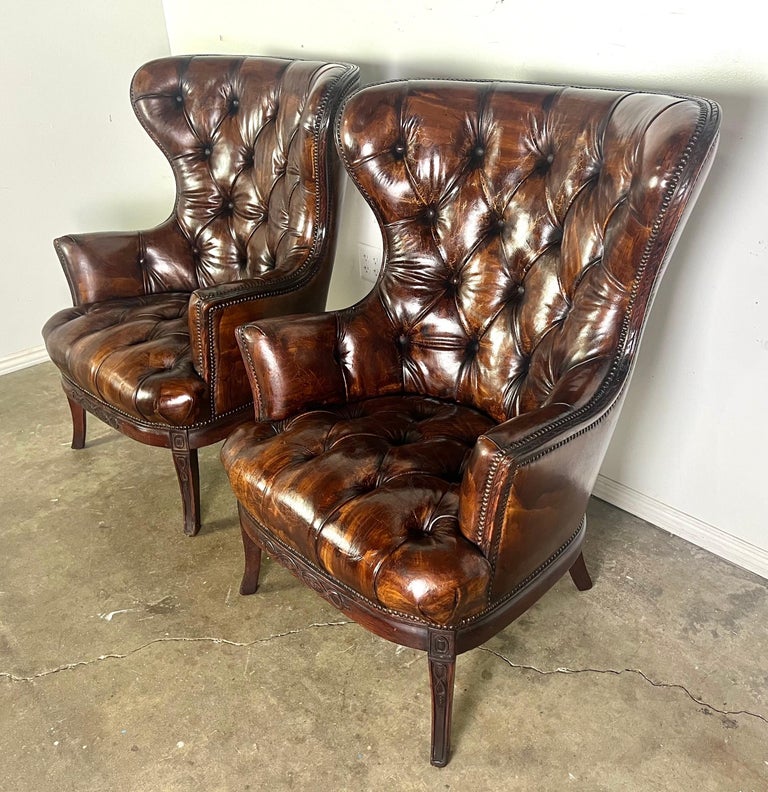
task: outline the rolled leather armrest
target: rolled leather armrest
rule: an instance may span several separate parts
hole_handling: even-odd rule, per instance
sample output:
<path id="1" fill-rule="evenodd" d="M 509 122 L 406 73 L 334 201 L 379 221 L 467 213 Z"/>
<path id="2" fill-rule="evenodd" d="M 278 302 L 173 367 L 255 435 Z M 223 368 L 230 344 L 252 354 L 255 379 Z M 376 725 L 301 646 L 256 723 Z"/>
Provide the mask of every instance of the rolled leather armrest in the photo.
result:
<path id="1" fill-rule="evenodd" d="M 338 350 L 338 313 L 297 315 L 263 320 L 237 328 L 237 337 L 253 392 L 257 420 L 280 420 L 305 410 L 330 404 L 344 402 L 347 398 L 346 382 Z"/>
<path id="2" fill-rule="evenodd" d="M 322 295 L 312 304 L 306 290 L 294 289 L 280 295 L 276 282 L 267 278 L 255 278 L 196 290 L 191 297 L 188 318 L 193 361 L 197 371 L 210 385 L 216 412 L 223 413 L 251 402 L 251 391 L 235 333 L 239 326 L 264 319 L 322 309 Z"/>
<path id="3" fill-rule="evenodd" d="M 193 254 L 188 241 L 172 219 L 148 231 L 113 232 L 97 232 L 63 236 L 54 240 L 54 245 L 68 281 L 75 306 L 108 300 L 140 296 L 145 294 L 174 291 L 191 292 L 197 285 Z"/>
<path id="4" fill-rule="evenodd" d="M 138 232 L 102 232 L 62 236 L 53 241 L 68 282 L 75 306 L 109 299 L 139 296 L 145 293 L 140 252 L 140 240 Z"/>
<path id="5" fill-rule="evenodd" d="M 497 601 L 514 592 L 532 571 L 549 562 L 566 546 L 578 530 L 608 445 L 619 410 L 621 396 L 601 408 L 581 410 L 564 403 L 552 403 L 502 423 L 479 438 L 467 464 L 461 486 L 459 520 L 465 535 L 479 546 L 495 570 L 490 592 L 491 601 Z"/>

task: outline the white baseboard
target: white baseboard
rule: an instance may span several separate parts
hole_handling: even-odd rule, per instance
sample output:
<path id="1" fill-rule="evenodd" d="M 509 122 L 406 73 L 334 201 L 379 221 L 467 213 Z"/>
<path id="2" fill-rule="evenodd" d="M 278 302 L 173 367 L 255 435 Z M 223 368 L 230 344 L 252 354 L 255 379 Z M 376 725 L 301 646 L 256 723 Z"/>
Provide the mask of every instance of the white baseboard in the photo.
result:
<path id="1" fill-rule="evenodd" d="M 600 475 L 593 490 L 595 496 L 653 524 L 739 566 L 768 579 L 768 549 L 757 547 L 700 520 L 604 476 Z"/>
<path id="2" fill-rule="evenodd" d="M 42 344 L 41 346 L 28 349 L 2 357 L 0 357 L 0 376 L 50 360 L 45 348 Z"/>

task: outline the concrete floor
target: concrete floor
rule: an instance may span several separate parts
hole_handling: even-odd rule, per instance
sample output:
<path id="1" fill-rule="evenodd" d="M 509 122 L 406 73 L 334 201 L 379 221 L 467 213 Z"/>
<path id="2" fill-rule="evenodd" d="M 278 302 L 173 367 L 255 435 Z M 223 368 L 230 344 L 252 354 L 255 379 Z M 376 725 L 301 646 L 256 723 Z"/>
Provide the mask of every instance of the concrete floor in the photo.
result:
<path id="1" fill-rule="evenodd" d="M 196 539 L 182 536 L 179 498 L 170 453 L 128 440 L 91 418 L 86 450 L 70 450 L 69 412 L 52 365 L 45 364 L 0 377 L 0 449 L 5 462 L 0 511 L 0 789 L 10 792 L 60 790 L 479 790 L 681 790 L 768 791 L 768 583 L 598 500 L 592 500 L 585 555 L 596 586 L 580 594 L 566 577 L 523 617 L 485 645 L 458 658 L 452 762 L 440 771 L 428 764 L 429 699 L 425 656 L 372 636 L 346 619 L 279 567 L 266 560 L 259 593 L 246 599 L 237 595 L 242 557 L 235 505 L 215 447 L 200 452 L 204 528 Z"/>

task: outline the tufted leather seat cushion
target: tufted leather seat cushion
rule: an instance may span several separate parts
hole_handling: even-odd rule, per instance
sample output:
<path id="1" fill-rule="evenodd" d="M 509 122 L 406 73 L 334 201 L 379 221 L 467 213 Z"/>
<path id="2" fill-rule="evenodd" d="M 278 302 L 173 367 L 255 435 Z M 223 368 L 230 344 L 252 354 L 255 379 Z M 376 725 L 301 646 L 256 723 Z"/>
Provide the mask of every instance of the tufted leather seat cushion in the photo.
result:
<path id="1" fill-rule="evenodd" d="M 185 426 L 203 422 L 210 417 L 209 388 L 194 368 L 190 347 L 187 317 L 190 294 L 168 293 L 121 300 L 114 300 L 63 310 L 50 319 L 44 330 L 51 358 L 66 378 L 116 410 L 141 422 Z"/>
<path id="2" fill-rule="evenodd" d="M 379 398 L 306 413 L 280 424 L 259 424 L 242 427 L 227 441 L 224 457 L 235 494 L 253 518 L 269 527 L 274 536 L 310 562 L 369 600 L 390 609 L 438 624 L 459 620 L 483 609 L 490 579 L 490 565 L 478 548 L 462 535 L 458 527 L 459 485 L 468 453 L 479 435 L 492 426 L 494 421 L 474 409 L 422 396 L 403 395 Z"/>

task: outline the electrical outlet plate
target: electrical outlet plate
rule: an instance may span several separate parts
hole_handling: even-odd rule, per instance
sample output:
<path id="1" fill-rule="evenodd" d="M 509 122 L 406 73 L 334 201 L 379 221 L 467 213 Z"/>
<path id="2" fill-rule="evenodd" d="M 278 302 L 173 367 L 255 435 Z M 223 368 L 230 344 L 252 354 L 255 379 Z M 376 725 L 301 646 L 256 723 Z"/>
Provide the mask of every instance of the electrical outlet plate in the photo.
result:
<path id="1" fill-rule="evenodd" d="M 358 244 L 358 261 L 360 277 L 364 280 L 373 283 L 377 281 L 381 267 L 380 254 L 378 249 L 374 246 L 362 242 Z"/>

